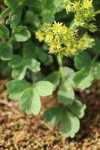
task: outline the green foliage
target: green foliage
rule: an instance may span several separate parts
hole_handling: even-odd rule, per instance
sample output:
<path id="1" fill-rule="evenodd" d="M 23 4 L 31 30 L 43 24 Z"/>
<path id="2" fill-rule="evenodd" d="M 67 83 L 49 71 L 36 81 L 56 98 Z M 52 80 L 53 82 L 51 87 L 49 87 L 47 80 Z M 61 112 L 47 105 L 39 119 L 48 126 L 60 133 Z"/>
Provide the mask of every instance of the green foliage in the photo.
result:
<path id="1" fill-rule="evenodd" d="M 9 98 L 15 100 L 19 100 L 20 108 L 22 110 L 26 111 L 27 114 L 32 114 L 32 113 L 36 115 L 38 114 L 41 108 L 40 96 L 46 96 L 51 94 L 53 90 L 53 86 L 50 82 L 46 81 L 40 81 L 33 85 L 24 80 L 12 80 L 14 81 L 10 81 L 7 85 L 7 90 L 8 88 L 7 93 L 9 94 Z M 49 91 L 48 89 L 49 87 Z M 46 89 L 46 93 L 45 91 Z"/>
<path id="2" fill-rule="evenodd" d="M 72 105 L 69 105 L 68 108 L 77 118 L 82 118 L 84 115 L 84 111 L 86 107 L 86 106 L 79 101 L 80 100 L 75 100 Z"/>
<path id="3" fill-rule="evenodd" d="M 19 81 L 21 80 L 13 80 L 7 83 L 7 89 L 8 87 L 7 92 L 8 94 L 9 92 L 9 98 L 13 100 L 17 100 L 20 99 L 21 96 L 24 90 L 31 87 L 31 84 L 24 80 Z"/>
<path id="4" fill-rule="evenodd" d="M 25 110 L 27 114 L 32 114 L 32 113 L 36 115 L 39 113 L 41 106 L 40 98 L 38 94 L 35 90 L 32 89 L 34 88 L 27 88 L 23 93 L 20 99 L 20 108 L 21 110 Z"/>
<path id="5" fill-rule="evenodd" d="M 4 8 L 0 15 L 0 75 L 5 77 L 10 76 L 12 80 L 7 83 L 7 92 L 11 100 L 19 100 L 19 105 L 20 109 L 24 111 L 28 114 L 38 115 L 41 109 L 41 96 L 50 96 L 54 91 L 56 96 L 57 102 L 57 106 L 53 106 L 45 110 L 43 116 L 46 123 L 51 126 L 58 126 L 60 133 L 64 136 L 73 138 L 78 131 L 80 126 L 80 119 L 83 118 L 86 106 L 76 99 L 76 94 L 75 89 L 84 90 L 92 85 L 93 81 L 100 79 L 100 62 L 99 64 L 100 50 L 99 51 L 100 44 L 99 33 L 95 24 L 100 28 L 100 24 L 98 20 L 100 20 L 99 13 L 100 13 L 99 8 L 100 2 L 97 0 L 93 1 L 93 6 L 92 1 L 88 0 L 79 0 L 75 1 L 65 0 L 27 0 L 4 0 Z M 97 32 L 94 34 L 95 30 Z"/>
<path id="6" fill-rule="evenodd" d="M 58 106 L 51 108 L 47 109 L 44 113 L 44 115 L 43 115 L 45 120 L 48 125 L 53 126 L 57 125 L 58 123 L 59 129 L 61 134 L 66 137 L 71 137 L 72 139 L 75 135 L 75 134 L 79 129 L 80 125 L 79 118 L 82 118 L 84 115 L 84 111 L 86 107 L 86 106 L 79 101 L 80 100 L 75 100 L 72 105 L 68 105 L 67 107 Z"/>
<path id="7" fill-rule="evenodd" d="M 61 134 L 65 137 L 69 137 L 73 138 L 79 129 L 80 125 L 78 118 L 68 111 L 66 110 L 61 122 L 60 125 L 59 129 Z"/>
<path id="8" fill-rule="evenodd" d="M 63 81 L 60 86 L 58 92 L 58 101 L 64 104 L 65 105 L 67 105 L 72 104 L 75 97 L 74 91 L 69 81 L 68 83 L 67 80 L 65 81 Z"/>
<path id="9" fill-rule="evenodd" d="M 45 80 L 49 81 L 50 82 L 54 85 L 54 91 L 55 91 L 60 83 L 60 75 L 58 71 L 55 71 L 53 72 L 46 77 Z"/>
<path id="10" fill-rule="evenodd" d="M 8 30 L 6 26 L 5 28 L 5 26 L 0 24 L 0 38 L 6 38 L 4 39 L 9 38 L 9 30 Z"/>
<path id="11" fill-rule="evenodd" d="M 91 65 L 90 72 L 89 72 L 92 76 L 94 79 L 100 79 L 100 63 L 93 63 L 93 65 Z"/>
<path id="12" fill-rule="evenodd" d="M 22 12 L 22 7 L 20 7 L 22 6 L 18 7 L 14 10 L 11 12 L 11 16 L 7 19 L 6 23 L 9 24 L 10 24 L 11 28 L 12 28 L 16 27 L 19 23 L 21 18 Z"/>
<path id="13" fill-rule="evenodd" d="M 10 60 L 12 58 L 13 54 L 13 48 L 11 44 L 9 43 L 1 43 L 0 46 L 0 56 L 2 60 Z"/>
<path id="14" fill-rule="evenodd" d="M 45 111 L 43 115 L 43 116 L 45 119 L 46 123 L 48 123 L 48 125 L 53 126 L 54 126 L 58 124 L 59 124 L 59 123 L 61 120 L 63 116 L 64 111 L 62 107 L 58 106 L 55 106 L 57 107 L 50 108 Z"/>
<path id="15" fill-rule="evenodd" d="M 83 69 L 75 73 L 74 77 L 73 78 L 74 83 L 76 87 L 81 89 L 84 90 L 84 89 L 89 87 L 89 85 L 90 87 L 93 81 L 93 78 L 91 74 L 89 74 L 89 70 L 87 69 Z"/>
<path id="16" fill-rule="evenodd" d="M 12 36 L 14 40 L 14 41 L 21 42 L 27 41 L 30 37 L 31 36 L 30 33 L 25 26 L 18 26 L 12 30 Z"/>
<path id="17" fill-rule="evenodd" d="M 44 96 L 51 95 L 53 90 L 53 84 L 47 81 L 40 81 L 36 83 L 36 89 L 37 91 L 40 96 Z"/>
<path id="18" fill-rule="evenodd" d="M 74 62 L 75 60 L 75 67 L 80 70 L 80 69 L 89 67 L 91 64 L 91 58 L 89 54 L 85 52 L 83 52 L 81 53 L 76 56 L 75 57 Z"/>

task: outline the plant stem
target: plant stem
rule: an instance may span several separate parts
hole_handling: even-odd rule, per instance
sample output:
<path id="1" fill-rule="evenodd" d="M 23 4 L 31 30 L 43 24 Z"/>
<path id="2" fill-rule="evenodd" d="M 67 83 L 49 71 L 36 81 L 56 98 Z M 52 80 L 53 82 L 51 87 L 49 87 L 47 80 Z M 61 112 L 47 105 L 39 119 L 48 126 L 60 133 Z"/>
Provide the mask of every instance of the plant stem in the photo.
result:
<path id="1" fill-rule="evenodd" d="M 95 15 L 100 14 L 100 10 L 96 11 L 95 10 Z"/>
<path id="2" fill-rule="evenodd" d="M 92 60 L 92 63 L 94 63 L 100 55 L 100 54 L 96 54 Z"/>
<path id="3" fill-rule="evenodd" d="M 59 53 L 57 56 L 57 58 L 59 66 L 59 70 L 62 80 L 64 80 L 64 73 L 63 68 L 62 57 Z"/>

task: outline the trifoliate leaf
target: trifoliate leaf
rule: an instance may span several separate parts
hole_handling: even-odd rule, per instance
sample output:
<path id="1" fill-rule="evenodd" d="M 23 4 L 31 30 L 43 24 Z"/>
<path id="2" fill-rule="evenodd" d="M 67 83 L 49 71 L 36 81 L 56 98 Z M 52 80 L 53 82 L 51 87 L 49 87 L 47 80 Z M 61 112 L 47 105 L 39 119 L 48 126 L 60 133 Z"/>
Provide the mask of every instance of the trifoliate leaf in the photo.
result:
<path id="1" fill-rule="evenodd" d="M 78 118 L 68 111 L 66 110 L 64 114 L 61 122 L 59 128 L 61 134 L 65 137 L 69 137 L 73 138 L 78 131 L 80 126 L 80 123 Z"/>
<path id="2" fill-rule="evenodd" d="M 67 107 L 76 117 L 81 118 L 84 116 L 84 111 L 86 107 L 86 105 L 82 104 L 81 101 L 77 100 L 75 100 L 72 105 L 70 105 Z"/>
<path id="3" fill-rule="evenodd" d="M 58 124 L 61 120 L 63 116 L 63 112 L 64 112 L 62 107 L 60 106 L 55 106 L 57 107 L 50 108 L 45 111 L 43 115 L 44 118 L 46 123 L 51 126 L 54 126 Z"/>
<path id="4" fill-rule="evenodd" d="M 80 69 L 88 67 L 91 65 L 91 58 L 89 54 L 85 52 L 83 52 L 79 53 L 79 54 L 75 56 L 74 63 L 75 61 L 75 67 L 80 70 Z"/>
<path id="5" fill-rule="evenodd" d="M 27 27 L 23 26 L 18 26 L 12 30 L 12 35 L 14 40 L 18 42 L 23 42 L 28 40 L 31 36 L 30 32 L 28 31 Z"/>
<path id="6" fill-rule="evenodd" d="M 1 24 L 0 25 L 0 38 L 5 38 L 3 39 L 9 38 L 9 31 L 6 26 L 5 26 Z"/>
<path id="7" fill-rule="evenodd" d="M 35 87 L 37 91 L 40 96 L 47 96 L 52 94 L 54 86 L 53 88 L 53 84 L 47 81 L 40 81 L 36 83 L 36 87 Z"/>
<path id="8" fill-rule="evenodd" d="M 39 113 L 41 106 L 40 98 L 36 91 L 33 90 L 33 88 L 27 88 L 23 93 L 21 96 L 20 101 L 20 108 L 21 110 L 25 110 L 27 112 L 25 113 L 32 114 L 32 113 L 36 115 Z"/>
<path id="9" fill-rule="evenodd" d="M 66 81 L 68 80 L 64 81 L 63 81 L 60 86 L 58 92 L 57 96 L 58 94 L 58 101 L 64 104 L 65 105 L 69 105 L 73 103 L 75 97 L 73 88 L 72 87 L 70 83 L 68 82 Z"/>
<path id="10" fill-rule="evenodd" d="M 24 80 L 13 80 L 9 82 L 8 82 L 6 86 L 7 88 L 7 93 L 9 94 L 9 98 L 13 100 L 19 100 L 24 90 L 32 86 L 30 83 Z"/>

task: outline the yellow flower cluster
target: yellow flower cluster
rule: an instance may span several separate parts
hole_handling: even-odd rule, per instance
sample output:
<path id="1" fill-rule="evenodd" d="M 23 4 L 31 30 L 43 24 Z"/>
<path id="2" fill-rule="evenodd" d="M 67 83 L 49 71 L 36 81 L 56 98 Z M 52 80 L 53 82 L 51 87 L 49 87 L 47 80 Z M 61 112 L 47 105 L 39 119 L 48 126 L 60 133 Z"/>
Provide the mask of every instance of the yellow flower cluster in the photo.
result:
<path id="1" fill-rule="evenodd" d="M 87 28 L 89 28 L 89 26 L 88 26 L 90 21 L 96 19 L 94 18 L 95 16 L 94 9 L 92 4 L 92 0 L 84 0 L 80 1 L 80 0 L 72 2 L 70 1 L 72 0 L 64 0 L 65 8 L 67 13 L 72 12 L 76 13 L 75 14 L 75 18 L 74 21 L 77 22 L 77 26 L 81 26 Z M 95 32 L 94 31 L 94 27 L 95 29 L 96 31 L 96 25 L 95 28 L 93 25 L 93 30 L 91 29 L 88 30 Z"/>
<path id="2" fill-rule="evenodd" d="M 69 56 L 74 55 L 92 46 L 94 41 L 94 40 L 87 35 L 88 34 L 82 35 L 84 36 L 79 39 L 78 40 L 77 33 L 79 31 L 73 28 L 69 28 L 64 25 L 63 24 L 58 22 L 59 23 L 54 22 L 53 24 L 44 24 L 42 28 L 41 27 L 41 32 L 39 29 L 36 33 L 36 36 L 39 40 L 40 41 L 44 40 L 49 46 L 49 53 L 55 54 L 59 54 L 58 53 L 62 55 Z"/>
<path id="3" fill-rule="evenodd" d="M 78 42 L 77 48 L 79 48 L 77 49 L 82 51 L 88 48 L 92 48 L 93 45 L 94 47 L 94 40 L 95 39 L 91 38 L 90 37 L 86 32 L 80 39 Z"/>

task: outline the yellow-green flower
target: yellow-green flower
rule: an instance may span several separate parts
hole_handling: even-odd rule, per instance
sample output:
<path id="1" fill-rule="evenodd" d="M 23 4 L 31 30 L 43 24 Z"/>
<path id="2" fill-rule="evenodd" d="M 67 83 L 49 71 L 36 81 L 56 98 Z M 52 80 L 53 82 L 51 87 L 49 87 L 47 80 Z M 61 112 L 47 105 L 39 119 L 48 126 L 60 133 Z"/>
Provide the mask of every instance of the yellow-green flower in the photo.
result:
<path id="1" fill-rule="evenodd" d="M 45 41 L 46 43 L 50 43 L 53 39 L 53 33 L 52 32 L 48 32 L 48 33 L 45 37 Z"/>
<path id="2" fill-rule="evenodd" d="M 92 7 L 92 1 L 87 0 L 83 2 L 83 7 L 86 8 Z"/>
<path id="3" fill-rule="evenodd" d="M 55 53 L 53 54 L 60 53 L 61 49 L 61 47 L 60 43 L 59 43 L 55 41 L 53 42 L 52 42 L 49 49 L 49 53 Z"/>
<path id="4" fill-rule="evenodd" d="M 92 23 L 89 25 L 89 31 L 91 32 L 95 32 L 97 30 L 97 26 Z"/>
<path id="5" fill-rule="evenodd" d="M 39 30 L 35 32 L 36 38 L 40 41 L 38 42 L 42 42 L 44 40 L 44 36 L 42 32 Z"/>
<path id="6" fill-rule="evenodd" d="M 70 12 L 72 7 L 70 6 L 72 5 L 66 5 L 65 9 L 66 9 L 67 12 Z"/>
<path id="7" fill-rule="evenodd" d="M 75 2 L 73 5 L 73 7 L 75 10 L 76 12 L 78 10 L 80 6 L 80 2 Z"/>
<path id="8" fill-rule="evenodd" d="M 66 26 L 62 26 L 60 30 L 61 34 L 66 34 L 68 32 L 68 28 Z"/>
<path id="9" fill-rule="evenodd" d="M 52 29 L 54 33 L 59 33 L 61 30 L 62 23 L 57 22 L 59 23 L 54 22 Z"/>

